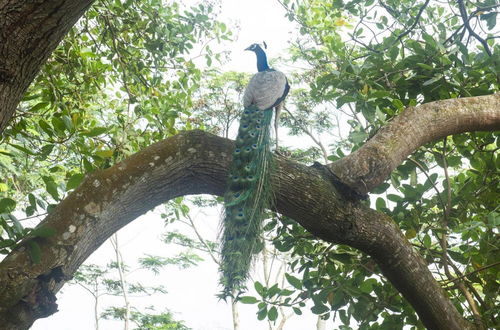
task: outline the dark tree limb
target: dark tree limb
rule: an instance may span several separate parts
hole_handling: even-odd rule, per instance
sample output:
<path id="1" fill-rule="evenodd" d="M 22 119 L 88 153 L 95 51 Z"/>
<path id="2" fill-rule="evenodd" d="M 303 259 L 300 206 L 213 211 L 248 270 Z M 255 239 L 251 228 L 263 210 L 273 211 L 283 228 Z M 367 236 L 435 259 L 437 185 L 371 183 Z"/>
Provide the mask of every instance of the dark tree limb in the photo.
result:
<path id="1" fill-rule="evenodd" d="M 484 39 L 478 35 L 470 25 L 470 19 L 467 13 L 464 2 L 463 0 L 457 0 L 458 5 L 460 13 L 461 16 L 465 27 L 472 36 L 478 41 L 479 41 L 484 48 L 486 53 L 491 57 L 493 55 L 485 39 Z"/>
<path id="2" fill-rule="evenodd" d="M 33 265 L 26 247 L 28 243 L 24 242 L 0 263 L 0 323 L 7 329 L 26 329 L 38 318 L 48 316 L 56 311 L 55 295 L 90 254 L 117 230 L 144 213 L 158 205 L 178 196 L 204 193 L 222 195 L 224 190 L 228 166 L 233 148 L 232 141 L 199 131 L 189 131 L 157 143 L 108 169 L 94 172 L 52 212 L 40 225 L 54 228 L 57 234 L 48 238 L 35 238 L 42 249 L 42 261 Z M 372 256 L 384 274 L 413 306 L 426 326 L 431 329 L 473 329 L 472 325 L 463 319 L 432 275 L 421 256 L 414 250 L 396 225 L 388 216 L 370 209 L 362 202 L 344 199 L 328 178 L 324 178 L 321 171 L 283 159 L 277 159 L 277 170 L 273 176 L 273 189 L 277 196 L 276 210 L 296 220 L 314 235 L 329 242 L 350 245 Z M 487 121 L 485 127 L 471 126 L 476 129 L 489 127 Z"/>
<path id="3" fill-rule="evenodd" d="M 491 95 L 443 100 L 428 103 L 415 107 L 408 108 L 391 122 L 384 127 L 371 139 L 366 142 L 362 147 L 346 157 L 327 166 L 346 184 L 360 194 L 366 194 L 387 179 L 391 172 L 419 147 L 428 143 L 450 135 L 476 130 L 489 131 L 500 130 L 500 93 Z"/>
<path id="4" fill-rule="evenodd" d="M 20 0 L 16 1 L 8 0 L 0 0 L 0 130 L 0 134 L 4 130 L 15 111 L 23 95 L 44 63 L 69 30 L 90 6 L 93 0 L 53 0 L 49 1 L 41 0 Z"/>

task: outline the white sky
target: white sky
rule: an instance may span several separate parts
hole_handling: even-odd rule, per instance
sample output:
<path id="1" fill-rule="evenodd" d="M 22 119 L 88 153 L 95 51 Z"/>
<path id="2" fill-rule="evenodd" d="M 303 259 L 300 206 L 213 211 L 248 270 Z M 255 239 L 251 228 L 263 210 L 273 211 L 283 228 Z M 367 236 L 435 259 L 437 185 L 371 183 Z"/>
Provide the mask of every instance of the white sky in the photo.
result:
<path id="1" fill-rule="evenodd" d="M 229 305 L 220 301 L 214 296 L 219 292 L 217 267 L 207 255 L 199 266 L 180 271 L 173 266 L 163 270 L 159 276 L 146 276 L 142 273 L 137 273 L 136 280 L 149 285 L 165 285 L 168 291 L 168 295 L 160 295 L 156 298 L 132 298 L 132 304 L 138 307 L 154 305 L 159 312 L 166 308 L 172 311 L 178 320 L 184 320 L 185 324 L 195 330 L 213 330 L 232 329 L 231 311 Z M 232 53 L 230 62 L 221 69 L 228 71 L 233 70 L 252 73 L 256 71 L 256 63 L 255 54 L 243 50 L 251 44 L 265 40 L 268 45 L 268 58 L 274 58 L 283 54 L 288 45 L 293 25 L 284 16 L 284 10 L 277 1 L 269 0 L 223 0 L 220 19 L 226 22 L 230 20 L 238 24 L 240 28 L 238 40 L 230 44 Z M 182 249 L 176 249 L 173 245 L 167 246 L 161 242 L 161 236 L 165 229 L 158 211 L 153 211 L 137 219 L 119 232 L 123 255 L 126 262 L 133 264 L 137 259 L 145 254 L 173 256 Z M 93 301 L 89 293 L 79 287 L 66 285 L 58 295 L 59 312 L 47 318 L 36 321 L 32 329 L 37 330 L 83 330 L 94 329 Z M 268 329 L 267 323 L 256 319 L 257 305 L 239 305 L 241 330 Z M 198 216 L 201 233 L 208 239 L 216 240 L 219 217 L 216 210 L 204 210 L 212 214 Z M 314 329 L 317 317 L 303 308 L 304 315 L 292 317 L 286 324 L 285 330 Z M 110 242 L 105 242 L 85 263 L 106 264 L 114 257 Z M 100 320 L 100 330 L 123 329 L 122 323 Z M 101 307 L 112 304 L 119 307 L 123 300 L 104 297 Z M 132 275 L 127 281 L 135 281 Z"/>

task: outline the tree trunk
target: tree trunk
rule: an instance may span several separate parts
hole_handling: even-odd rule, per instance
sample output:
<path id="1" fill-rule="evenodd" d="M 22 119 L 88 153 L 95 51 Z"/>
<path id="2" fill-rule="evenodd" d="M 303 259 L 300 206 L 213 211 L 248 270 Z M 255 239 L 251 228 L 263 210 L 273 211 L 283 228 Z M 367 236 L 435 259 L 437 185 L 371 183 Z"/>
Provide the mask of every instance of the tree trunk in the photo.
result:
<path id="1" fill-rule="evenodd" d="M 52 0 L 48 1 L 42 0 L 0 0 L 0 132 L 1 134 L 13 115 L 20 100 L 34 78 L 55 48 L 70 29 L 89 7 L 94 0 Z"/>

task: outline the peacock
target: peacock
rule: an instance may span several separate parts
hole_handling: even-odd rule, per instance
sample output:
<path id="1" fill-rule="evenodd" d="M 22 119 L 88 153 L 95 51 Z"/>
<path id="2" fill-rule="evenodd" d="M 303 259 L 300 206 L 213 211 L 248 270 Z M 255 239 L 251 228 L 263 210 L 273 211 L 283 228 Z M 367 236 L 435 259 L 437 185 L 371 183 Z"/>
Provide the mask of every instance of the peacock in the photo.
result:
<path id="1" fill-rule="evenodd" d="M 270 128 L 274 109 L 275 110 L 276 150 L 278 146 L 278 136 L 277 132 L 279 117 L 283 102 L 289 91 L 290 86 L 286 77 L 283 73 L 269 67 L 264 49 L 268 47 L 264 44 L 253 44 L 244 50 L 252 51 L 256 54 L 258 72 L 251 79 L 244 92 L 243 101 L 244 108 L 241 118 L 232 161 L 230 167 L 226 193 L 224 197 L 225 211 L 221 233 L 221 283 L 223 290 L 219 296 L 224 299 L 237 296 L 244 288 L 254 256 L 262 249 L 261 233 L 265 209 L 272 205 L 272 196 L 270 186 L 270 175 L 273 167 L 270 146 Z"/>

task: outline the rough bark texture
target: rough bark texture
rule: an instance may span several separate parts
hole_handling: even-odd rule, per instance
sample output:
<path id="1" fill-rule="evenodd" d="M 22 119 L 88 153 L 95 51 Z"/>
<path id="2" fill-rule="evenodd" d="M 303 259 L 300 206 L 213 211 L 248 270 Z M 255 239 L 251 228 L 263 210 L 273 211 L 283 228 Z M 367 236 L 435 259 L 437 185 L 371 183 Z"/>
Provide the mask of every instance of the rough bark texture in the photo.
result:
<path id="1" fill-rule="evenodd" d="M 0 134 L 4 130 L 15 111 L 18 104 L 29 85 L 52 52 L 69 30 L 94 0 L 53 0 L 49 1 L 43 0 L 0 0 Z"/>
<path id="2" fill-rule="evenodd" d="M 40 225 L 56 228 L 56 235 L 46 239 L 36 239 L 42 250 L 42 262 L 34 265 L 31 261 L 24 243 L 0 263 L 0 323 L 7 329 L 26 329 L 38 318 L 47 316 L 56 311 L 55 294 L 73 274 L 85 259 L 114 232 L 157 205 L 178 196 L 204 193 L 220 195 L 224 192 L 228 166 L 233 145 L 231 141 L 199 131 L 192 131 L 183 133 L 158 143 L 108 169 L 93 173 L 50 214 Z M 277 195 L 277 211 L 295 219 L 316 236 L 331 242 L 351 245 L 373 256 L 385 275 L 415 308 L 425 325 L 431 329 L 464 329 L 473 328 L 460 315 L 427 268 L 425 262 L 412 248 L 393 221 L 383 214 L 370 209 L 364 203 L 344 199 L 321 171 L 282 159 L 277 159 L 278 168 L 273 177 L 273 188 Z"/>
<path id="3" fill-rule="evenodd" d="M 360 149 L 348 156 L 328 166 L 343 182 L 359 193 L 365 194 L 382 183 L 397 166 L 401 165 L 403 160 L 420 146 L 447 136 L 468 131 L 483 130 L 500 130 L 500 93 L 491 95 L 444 100 L 432 102 L 415 107 L 408 108 L 363 145 Z"/>

